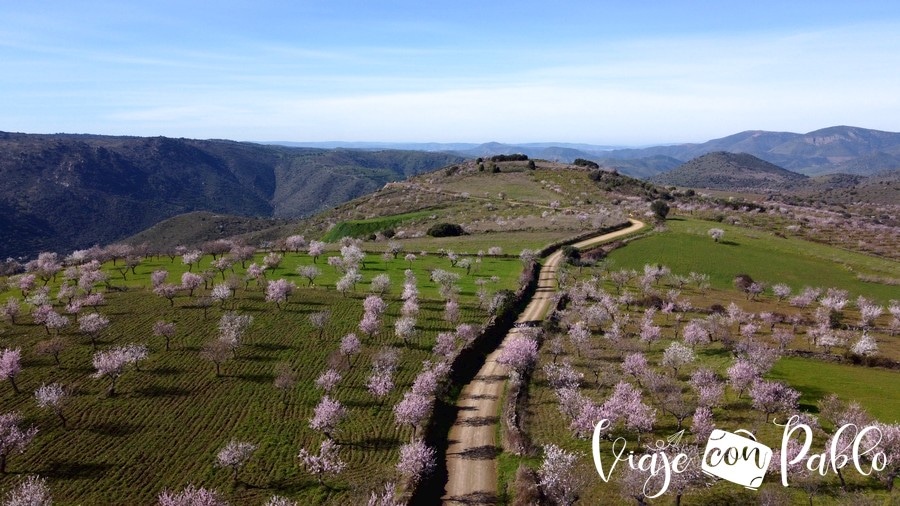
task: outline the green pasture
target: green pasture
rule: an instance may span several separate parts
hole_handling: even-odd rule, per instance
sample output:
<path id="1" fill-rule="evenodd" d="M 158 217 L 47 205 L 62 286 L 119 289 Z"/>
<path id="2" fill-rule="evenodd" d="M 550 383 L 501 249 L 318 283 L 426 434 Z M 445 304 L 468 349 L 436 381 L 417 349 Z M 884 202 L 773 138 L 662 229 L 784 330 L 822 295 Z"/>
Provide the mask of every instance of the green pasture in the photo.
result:
<path id="1" fill-rule="evenodd" d="M 897 262 L 852 252 L 821 244 L 790 238 L 781 238 L 771 234 L 718 223 L 678 217 L 667 221 L 667 230 L 633 242 L 609 255 L 612 268 L 627 268 L 641 270 L 645 264 L 664 264 L 680 275 L 696 272 L 709 274 L 712 287 L 729 288 L 736 274 L 748 274 L 755 280 L 769 284 L 784 283 L 792 287 L 796 292 L 806 286 L 827 288 L 834 287 L 848 290 L 854 299 L 858 294 L 884 302 L 900 298 L 900 287 L 863 281 L 857 278 L 858 274 L 885 276 L 895 276 L 900 266 Z M 710 228 L 720 228 L 725 231 L 724 242 L 716 243 L 706 234 Z"/>

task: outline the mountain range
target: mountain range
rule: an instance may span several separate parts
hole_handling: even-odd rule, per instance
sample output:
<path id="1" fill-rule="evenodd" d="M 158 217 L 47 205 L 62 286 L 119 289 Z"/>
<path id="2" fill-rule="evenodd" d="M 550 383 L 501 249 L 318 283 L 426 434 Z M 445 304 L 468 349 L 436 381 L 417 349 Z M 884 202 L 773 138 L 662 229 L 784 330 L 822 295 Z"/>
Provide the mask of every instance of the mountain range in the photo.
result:
<path id="1" fill-rule="evenodd" d="M 227 141 L 56 134 L 52 135 L 0 133 L 0 238 L 0 258 L 32 255 L 43 250 L 66 252 L 100 243 L 112 242 L 145 229 L 164 219 L 196 210 L 264 218 L 293 218 L 306 216 L 380 188 L 386 183 L 461 161 L 458 155 L 434 152 L 387 150 L 376 151 L 333 149 L 294 148 Z"/>
<path id="2" fill-rule="evenodd" d="M 776 132 L 756 130 L 746 131 L 701 143 L 672 144 L 640 148 L 619 148 L 611 146 L 565 143 L 534 143 L 508 144 L 493 142 L 481 144 L 446 144 L 434 143 L 412 144 L 325 143 L 318 146 L 370 149 L 396 148 L 450 152 L 468 158 L 517 153 L 525 154 L 530 157 L 570 163 L 579 158 L 591 160 L 636 178 L 647 178 L 672 169 L 694 158 L 713 152 L 747 153 L 791 171 L 811 176 L 835 173 L 869 175 L 900 168 L 900 133 L 888 132 L 849 126 L 835 126 L 806 133 Z M 297 145 L 318 145 L 315 143 L 293 143 Z"/>

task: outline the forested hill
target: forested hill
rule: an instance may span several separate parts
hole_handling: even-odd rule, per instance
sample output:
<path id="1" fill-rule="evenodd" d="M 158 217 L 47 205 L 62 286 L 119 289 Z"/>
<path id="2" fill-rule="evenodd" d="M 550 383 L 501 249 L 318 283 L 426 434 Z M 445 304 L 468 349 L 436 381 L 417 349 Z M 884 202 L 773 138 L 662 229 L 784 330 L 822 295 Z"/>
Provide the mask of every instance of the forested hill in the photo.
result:
<path id="1" fill-rule="evenodd" d="M 66 252 L 124 238 L 167 218 L 189 211 L 207 211 L 247 216 L 287 218 L 305 216 L 373 191 L 387 183 L 463 160 L 451 154 L 393 150 L 375 151 L 336 149 L 297 148 L 228 141 L 56 134 L 44 135 L 0 132 L 0 243 L 0 258 L 32 255 L 43 250 Z"/>

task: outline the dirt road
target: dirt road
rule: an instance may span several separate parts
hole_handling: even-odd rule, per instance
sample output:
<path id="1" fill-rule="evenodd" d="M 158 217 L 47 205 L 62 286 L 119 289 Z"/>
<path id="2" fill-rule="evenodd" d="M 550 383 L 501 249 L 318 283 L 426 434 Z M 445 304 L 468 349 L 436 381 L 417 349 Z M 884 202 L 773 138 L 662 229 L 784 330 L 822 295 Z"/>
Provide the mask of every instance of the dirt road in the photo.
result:
<path id="1" fill-rule="evenodd" d="M 443 498 L 444 504 L 491 504 L 497 501 L 497 456 L 501 450 L 496 441 L 499 418 L 500 399 L 508 376 L 505 368 L 496 362 L 496 357 L 502 348 L 502 344 L 490 354 L 474 379 L 463 388 L 458 401 L 459 416 L 449 432 L 447 456 L 448 480 Z M 556 290 L 556 270 L 562 259 L 561 251 L 557 251 L 549 257 L 542 268 L 535 295 L 516 322 L 542 320 L 548 311 L 552 297 Z M 624 229 L 588 239 L 574 244 L 578 248 L 583 248 L 633 232 L 644 226 L 641 221 L 631 220 L 631 225 Z M 504 341 L 517 333 L 518 329 L 513 328 Z"/>

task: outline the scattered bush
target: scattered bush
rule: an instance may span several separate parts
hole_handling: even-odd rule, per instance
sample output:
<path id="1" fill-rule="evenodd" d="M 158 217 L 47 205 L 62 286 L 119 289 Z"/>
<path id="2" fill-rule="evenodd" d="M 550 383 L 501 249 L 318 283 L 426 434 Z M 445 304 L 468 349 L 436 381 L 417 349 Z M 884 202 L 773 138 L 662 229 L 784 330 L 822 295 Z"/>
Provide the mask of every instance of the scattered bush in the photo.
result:
<path id="1" fill-rule="evenodd" d="M 586 167 L 592 169 L 599 169 L 600 165 L 593 161 L 580 158 L 576 158 L 573 163 L 574 165 L 582 167 Z"/>
<path id="2" fill-rule="evenodd" d="M 452 237 L 465 235 L 465 232 L 461 226 L 457 224 L 445 223 L 439 223 L 430 227 L 427 231 L 427 235 L 434 237 Z"/>
<path id="3" fill-rule="evenodd" d="M 498 155 L 492 156 L 490 160 L 493 162 L 499 162 L 520 161 L 524 161 L 528 160 L 528 156 L 524 154 L 514 154 L 504 155 Z"/>

